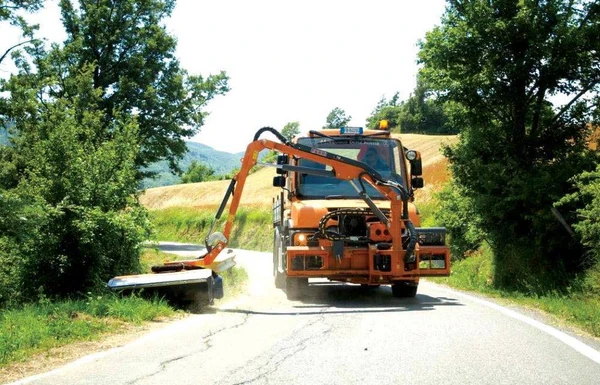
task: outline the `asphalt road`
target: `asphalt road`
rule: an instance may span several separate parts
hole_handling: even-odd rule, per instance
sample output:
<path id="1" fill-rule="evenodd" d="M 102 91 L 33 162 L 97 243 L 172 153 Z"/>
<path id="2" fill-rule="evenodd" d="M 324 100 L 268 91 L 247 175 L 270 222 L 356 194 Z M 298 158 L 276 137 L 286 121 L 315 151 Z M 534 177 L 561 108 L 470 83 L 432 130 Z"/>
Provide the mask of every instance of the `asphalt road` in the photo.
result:
<path id="1" fill-rule="evenodd" d="M 541 318 L 518 309 L 501 307 L 492 302 L 423 281 L 415 299 L 393 299 L 389 286 L 363 292 L 358 286 L 337 284 L 325 281 L 311 282 L 306 300 L 289 302 L 281 291 L 274 289 L 271 274 L 271 256 L 267 253 L 238 251 L 238 262 L 248 270 L 251 280 L 247 293 L 238 298 L 215 307 L 205 314 L 197 314 L 172 323 L 125 346 L 86 357 L 51 372 L 22 380 L 18 383 L 45 384 L 213 384 L 217 385 L 242 384 L 491 384 L 600 384 L 600 343 L 545 324 Z M 193 255 L 198 252 L 188 246 L 164 245 L 173 252 L 188 251 Z"/>

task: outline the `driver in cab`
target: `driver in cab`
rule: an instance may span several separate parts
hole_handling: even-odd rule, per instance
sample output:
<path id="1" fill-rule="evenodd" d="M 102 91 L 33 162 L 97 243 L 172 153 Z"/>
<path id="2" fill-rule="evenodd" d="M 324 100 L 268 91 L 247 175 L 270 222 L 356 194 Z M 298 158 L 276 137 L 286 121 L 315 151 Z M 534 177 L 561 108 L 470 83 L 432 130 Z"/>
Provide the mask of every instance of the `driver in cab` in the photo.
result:
<path id="1" fill-rule="evenodd" d="M 368 148 L 365 154 L 360 161 L 367 164 L 374 169 L 378 171 L 389 171 L 389 167 L 386 163 L 381 157 L 378 153 L 376 149 L 371 147 L 372 148 Z"/>

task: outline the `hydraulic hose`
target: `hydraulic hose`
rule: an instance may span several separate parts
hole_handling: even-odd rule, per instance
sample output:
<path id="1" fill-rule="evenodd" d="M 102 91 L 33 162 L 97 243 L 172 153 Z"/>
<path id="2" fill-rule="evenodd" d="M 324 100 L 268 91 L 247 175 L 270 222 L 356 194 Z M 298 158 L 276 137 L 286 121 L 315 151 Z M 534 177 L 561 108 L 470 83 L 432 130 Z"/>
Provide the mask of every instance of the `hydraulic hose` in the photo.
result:
<path id="1" fill-rule="evenodd" d="M 416 261 L 416 257 L 414 253 L 415 251 L 416 245 L 418 241 L 418 237 L 416 229 L 411 221 L 407 219 L 404 222 L 407 229 L 409 235 L 409 239 L 404 260 L 405 263 L 411 263 Z"/>
<path id="2" fill-rule="evenodd" d="M 257 141 L 262 134 L 262 133 L 266 132 L 270 132 L 276 136 L 281 142 L 287 145 L 290 145 L 290 143 L 286 137 L 284 136 L 278 131 L 271 127 L 264 127 L 260 129 L 255 133 L 255 135 L 253 141 Z"/>

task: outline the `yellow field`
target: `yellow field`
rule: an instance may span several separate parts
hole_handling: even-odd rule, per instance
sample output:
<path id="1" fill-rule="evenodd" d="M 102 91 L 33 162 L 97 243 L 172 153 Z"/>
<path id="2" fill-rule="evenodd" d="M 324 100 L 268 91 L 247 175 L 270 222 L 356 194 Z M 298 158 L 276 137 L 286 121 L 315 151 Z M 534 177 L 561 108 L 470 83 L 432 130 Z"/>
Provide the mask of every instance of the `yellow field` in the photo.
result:
<path id="1" fill-rule="evenodd" d="M 196 209 L 213 209 L 219 205 L 230 182 L 228 179 L 224 181 L 214 181 L 190 184 L 185 184 L 148 189 L 140 198 L 142 205 L 152 210 L 173 207 L 188 207 Z M 435 136 L 412 134 L 393 135 L 399 137 L 405 147 L 420 151 L 423 162 L 423 175 L 425 182 L 425 188 L 418 191 L 417 201 L 427 200 L 440 184 L 447 180 L 446 160 L 440 152 L 442 144 L 456 142 L 456 136 Z M 244 207 L 253 206 L 270 206 L 272 199 L 280 193 L 281 189 L 272 187 L 272 180 L 275 175 L 275 168 L 263 168 L 247 178 L 240 205 Z"/>

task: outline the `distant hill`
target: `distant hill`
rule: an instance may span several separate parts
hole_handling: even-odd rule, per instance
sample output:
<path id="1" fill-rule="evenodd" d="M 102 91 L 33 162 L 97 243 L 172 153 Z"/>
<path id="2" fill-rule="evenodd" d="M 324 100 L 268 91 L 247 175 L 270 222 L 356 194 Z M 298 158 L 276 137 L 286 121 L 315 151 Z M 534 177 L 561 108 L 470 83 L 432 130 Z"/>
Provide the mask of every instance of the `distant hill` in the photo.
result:
<path id="1" fill-rule="evenodd" d="M 215 170 L 215 175 L 222 175 L 230 173 L 234 169 L 241 166 L 241 159 L 245 153 L 242 152 L 234 154 L 216 150 L 211 147 L 200 143 L 187 141 L 188 151 L 179 163 L 179 167 L 185 172 L 194 160 Z M 146 169 L 157 173 L 156 178 L 143 180 L 141 185 L 142 189 L 172 185 L 180 183 L 180 176 L 172 174 L 166 161 L 162 161 L 153 164 Z"/>

